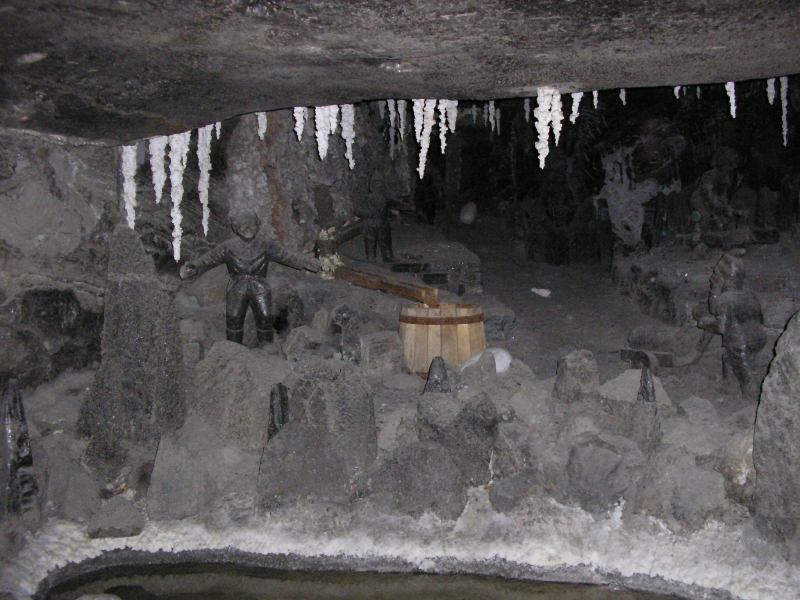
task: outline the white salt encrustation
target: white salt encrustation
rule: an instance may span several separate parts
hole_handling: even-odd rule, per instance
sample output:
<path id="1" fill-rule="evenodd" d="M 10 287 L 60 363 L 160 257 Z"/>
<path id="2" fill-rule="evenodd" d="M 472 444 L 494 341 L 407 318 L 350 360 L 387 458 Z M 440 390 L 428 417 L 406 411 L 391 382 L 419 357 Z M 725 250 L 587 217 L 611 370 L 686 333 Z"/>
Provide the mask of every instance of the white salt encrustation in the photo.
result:
<path id="1" fill-rule="evenodd" d="M 552 117 L 551 108 L 554 89 L 550 87 L 542 87 L 537 89 L 537 106 L 534 110 L 534 116 L 536 120 L 536 127 L 538 134 L 538 140 L 535 144 L 538 153 L 540 169 L 544 168 L 546 158 L 549 153 L 549 146 L 550 126 Z"/>
<path id="2" fill-rule="evenodd" d="M 780 78 L 781 90 L 782 123 L 783 143 L 784 146 L 788 146 L 788 94 L 789 82 L 788 77 L 785 76 Z"/>
<path id="3" fill-rule="evenodd" d="M 725 87 L 726 91 L 729 98 L 730 104 L 730 112 L 732 117 L 735 118 L 736 116 L 736 107 L 735 86 L 735 82 L 726 82 Z"/>
<path id="4" fill-rule="evenodd" d="M 267 130 L 267 116 L 265 112 L 258 112 L 256 113 L 258 125 L 258 135 L 263 142 L 265 134 Z"/>
<path id="5" fill-rule="evenodd" d="M 477 107 L 474 103 L 472 106 L 471 112 L 472 120 L 473 125 L 476 125 L 477 119 Z"/>
<path id="6" fill-rule="evenodd" d="M 397 114 L 396 101 L 393 99 L 388 99 L 387 103 L 389 110 L 389 117 L 390 125 L 389 129 L 390 139 L 390 156 L 393 161 L 394 156 L 396 141 L 396 136 L 395 127 L 397 119 Z"/>
<path id="7" fill-rule="evenodd" d="M 572 102 L 570 121 L 573 124 L 575 124 L 579 115 L 579 109 L 581 100 L 584 94 L 581 92 L 576 92 L 571 94 Z"/>
<path id="8" fill-rule="evenodd" d="M 198 129 L 197 148 L 198 165 L 199 169 L 198 192 L 199 198 L 202 208 L 202 224 L 204 235 L 208 236 L 209 206 L 208 202 L 209 188 L 209 179 L 211 167 L 211 142 L 214 125 L 208 125 Z"/>
<path id="9" fill-rule="evenodd" d="M 421 139 L 424 121 L 424 117 L 425 99 L 412 99 L 413 107 L 415 136 L 418 143 L 421 143 Z"/>
<path id="10" fill-rule="evenodd" d="M 327 106 L 315 107 L 315 132 L 319 155 L 321 160 L 325 159 L 328 150 L 329 136 L 335 132 L 337 125 L 339 109 L 339 105 L 331 105 Z"/>
<path id="11" fill-rule="evenodd" d="M 355 136 L 354 129 L 354 124 L 355 116 L 354 105 L 350 104 L 345 104 L 341 106 L 341 136 L 345 141 L 346 147 L 345 156 L 348 161 L 349 167 L 352 171 L 355 164 L 353 156 L 353 144 Z"/>
<path id="12" fill-rule="evenodd" d="M 598 107 L 599 98 L 599 94 L 597 90 L 595 90 L 591 93 L 593 93 L 593 103 L 594 109 L 597 109 Z"/>
<path id="13" fill-rule="evenodd" d="M 524 111 L 525 121 L 527 124 L 530 120 L 530 98 L 525 98 L 524 101 Z"/>
<path id="14" fill-rule="evenodd" d="M 484 127 L 488 125 L 489 121 L 489 106 L 487 102 L 483 107 L 483 123 Z"/>
<path id="15" fill-rule="evenodd" d="M 399 121 L 399 125 L 400 139 L 404 140 L 405 133 L 406 127 L 406 120 L 407 104 L 406 100 L 397 100 L 397 106 Z"/>
<path id="16" fill-rule="evenodd" d="M 501 133 L 501 109 L 496 107 L 495 112 L 495 116 L 496 130 L 498 137 Z"/>
<path id="17" fill-rule="evenodd" d="M 185 132 L 169 136 L 169 144 L 171 196 L 172 205 L 171 214 L 173 225 L 173 255 L 176 262 L 180 260 L 180 249 L 182 236 L 180 204 L 182 200 L 184 190 L 182 182 L 188 154 L 191 132 Z"/>
<path id="18" fill-rule="evenodd" d="M 165 183 L 167 178 L 164 159 L 168 140 L 167 136 L 159 136 L 150 139 L 148 148 L 150 156 L 150 164 L 156 204 L 160 203 Z"/>
<path id="19" fill-rule="evenodd" d="M 673 92 L 676 99 L 678 99 L 680 98 L 681 86 L 679 85 L 674 87 Z"/>
<path id="20" fill-rule="evenodd" d="M 489 101 L 488 106 L 488 112 L 489 120 L 492 132 L 496 131 L 495 130 L 496 124 L 495 105 L 494 101 Z"/>
<path id="21" fill-rule="evenodd" d="M 446 149 L 447 117 L 446 100 L 439 99 L 437 105 L 439 116 L 439 127 L 440 149 L 442 154 L 444 154 Z"/>
<path id="22" fill-rule="evenodd" d="M 698 84 L 698 86 L 696 86 L 696 95 L 697 99 L 700 99 L 701 97 L 701 88 Z"/>
<path id="23" fill-rule="evenodd" d="M 305 121 L 307 116 L 307 107 L 293 107 L 293 115 L 295 123 L 294 130 L 296 134 L 298 141 L 302 141 L 302 137 L 305 125 Z"/>
<path id="24" fill-rule="evenodd" d="M 385 117 L 386 107 L 387 104 L 385 100 L 380 100 L 379 102 L 378 100 L 378 105 L 380 118 L 382 121 Z"/>
<path id="25" fill-rule="evenodd" d="M 551 110 L 551 122 L 555 140 L 555 144 L 558 145 L 560 137 L 560 133 L 562 128 L 562 123 L 564 116 L 562 110 L 561 93 L 555 88 L 552 93 Z"/>
<path id="26" fill-rule="evenodd" d="M 447 120 L 447 124 L 449 129 L 451 133 L 455 133 L 457 119 L 458 117 L 458 100 L 446 100 Z"/>
<path id="27" fill-rule="evenodd" d="M 767 98 L 770 105 L 774 104 L 776 93 L 776 86 L 775 88 L 776 78 L 771 78 L 766 80 L 766 84 Z"/>
<path id="28" fill-rule="evenodd" d="M 217 140 L 219 140 L 221 135 L 221 122 L 217 122 L 214 124 L 215 132 Z"/>
<path id="29" fill-rule="evenodd" d="M 137 167 L 136 154 L 137 149 L 136 145 L 131 145 L 121 147 L 121 168 L 123 179 L 122 197 L 126 211 L 126 219 L 128 227 L 134 230 L 135 224 L 135 213 L 137 204 L 135 176 Z"/>
<path id="30" fill-rule="evenodd" d="M 626 107 L 626 89 L 622 88 L 619 95 L 621 101 L 624 107 L 625 105 Z"/>
<path id="31" fill-rule="evenodd" d="M 423 126 L 421 135 L 418 172 L 421 180 L 424 175 L 424 172 L 427 154 L 430 142 L 430 137 L 435 119 L 435 113 L 437 101 L 434 99 L 428 99 L 424 101 L 423 112 Z"/>

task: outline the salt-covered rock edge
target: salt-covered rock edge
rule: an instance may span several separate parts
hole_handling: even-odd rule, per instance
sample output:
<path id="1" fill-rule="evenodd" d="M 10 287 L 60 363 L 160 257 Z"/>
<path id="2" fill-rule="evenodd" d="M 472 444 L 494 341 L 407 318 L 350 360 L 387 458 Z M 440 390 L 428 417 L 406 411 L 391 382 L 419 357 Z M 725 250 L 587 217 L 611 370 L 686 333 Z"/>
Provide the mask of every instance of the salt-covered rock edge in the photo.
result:
<path id="1" fill-rule="evenodd" d="M 583 568 L 586 573 L 609 574 L 641 580 L 643 576 L 676 583 L 674 591 L 685 595 L 687 586 L 722 591 L 746 600 L 787 600 L 795 598 L 800 584 L 800 570 L 787 564 L 776 552 L 766 552 L 746 541 L 755 535 L 749 522 L 732 528 L 714 521 L 692 535 L 674 535 L 655 519 L 649 519 L 639 530 L 623 524 L 621 507 L 599 521 L 579 508 L 548 502 L 546 514 L 522 511 L 511 516 L 494 513 L 484 490 L 472 490 L 467 508 L 456 522 L 443 522 L 428 514 L 419 519 L 378 515 L 360 515 L 351 527 L 332 527 L 329 518 L 309 508 L 296 508 L 265 518 L 223 528 L 195 522 L 150 522 L 140 536 L 129 538 L 88 539 L 85 525 L 56 521 L 48 522 L 13 561 L 5 565 L 0 578 L 0 591 L 10 592 L 18 598 L 30 597 L 49 573 L 70 563 L 77 563 L 117 549 L 151 552 L 236 549 L 243 552 L 266 555 L 291 554 L 306 557 L 328 556 L 406 562 L 423 571 L 443 572 L 442 563 L 466 564 L 481 561 L 504 561 L 530 567 L 531 571 Z M 597 583 L 597 579 L 587 576 L 584 581 Z"/>

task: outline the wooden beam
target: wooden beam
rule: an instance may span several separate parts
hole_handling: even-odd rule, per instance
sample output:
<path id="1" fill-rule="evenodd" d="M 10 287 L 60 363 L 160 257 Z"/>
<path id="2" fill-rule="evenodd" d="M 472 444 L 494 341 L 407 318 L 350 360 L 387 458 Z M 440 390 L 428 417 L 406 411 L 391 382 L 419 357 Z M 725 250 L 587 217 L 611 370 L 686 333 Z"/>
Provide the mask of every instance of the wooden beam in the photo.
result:
<path id="1" fill-rule="evenodd" d="M 439 306 L 439 289 L 431 287 L 412 283 L 403 280 L 379 274 L 343 266 L 338 266 L 333 273 L 336 278 L 364 288 L 378 290 L 418 301 L 432 307 Z"/>

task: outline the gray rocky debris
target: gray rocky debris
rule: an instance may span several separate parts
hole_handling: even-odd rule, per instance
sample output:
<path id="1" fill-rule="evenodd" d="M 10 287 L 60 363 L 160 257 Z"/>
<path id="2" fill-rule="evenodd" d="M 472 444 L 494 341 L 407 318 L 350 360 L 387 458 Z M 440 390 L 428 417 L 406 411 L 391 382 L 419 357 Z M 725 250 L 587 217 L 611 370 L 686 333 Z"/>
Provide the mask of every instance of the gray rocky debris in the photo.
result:
<path id="1" fill-rule="evenodd" d="M 91 519 L 87 527 L 87 533 L 90 538 L 127 537 L 139 535 L 145 526 L 144 514 L 131 502 L 121 496 L 115 496 L 108 501 L 103 506 Z"/>
<path id="2" fill-rule="evenodd" d="M 343 359 L 358 362 L 360 358 L 360 338 L 363 331 L 364 320 L 360 310 L 355 307 L 352 303 L 345 302 L 337 305 L 330 312 L 330 318 L 331 328 L 336 332 L 339 337 L 339 345 Z"/>
<path id="3" fill-rule="evenodd" d="M 583 397 L 593 394 L 599 385 L 599 376 L 598 365 L 590 350 L 575 350 L 557 361 L 556 378 L 553 393 L 559 399 L 566 402 L 576 401 Z"/>
<path id="4" fill-rule="evenodd" d="M 289 361 L 297 361 L 321 356 L 328 358 L 333 356 L 334 349 L 325 336 L 321 334 L 312 326 L 304 325 L 291 330 L 282 346 L 283 353 Z"/>
<path id="5" fill-rule="evenodd" d="M 628 402 L 632 403 L 636 400 L 641 385 L 642 369 L 628 369 L 618 376 L 606 382 L 598 387 L 597 391 L 602 397 L 614 400 L 620 402 Z M 660 407 L 671 407 L 672 403 L 664 388 L 660 378 L 653 375 L 653 383 L 656 401 Z"/>
<path id="6" fill-rule="evenodd" d="M 450 393 L 452 392 L 448 377 L 446 365 L 444 359 L 440 356 L 436 356 L 432 361 L 428 372 L 428 376 L 422 393 Z"/>
<path id="7" fill-rule="evenodd" d="M 211 509 L 216 490 L 208 470 L 205 457 L 193 453 L 181 443 L 179 438 L 164 435 L 160 442 L 147 494 L 147 510 L 149 518 L 153 521 L 183 519 L 207 512 Z"/>
<path id="8" fill-rule="evenodd" d="M 360 335 L 360 365 L 365 374 L 375 376 L 379 378 L 385 373 L 398 373 L 402 371 L 405 363 L 403 345 L 399 335 L 396 331 L 383 331 L 376 333 Z"/>
<path id="9" fill-rule="evenodd" d="M 753 430 L 734 434 L 721 450 L 720 464 L 717 470 L 725 477 L 725 488 L 729 498 L 750 508 L 755 508 L 753 503 L 756 480 L 756 473 L 753 460 Z"/>
<path id="10" fill-rule="evenodd" d="M 444 519 L 456 519 L 464 509 L 467 499 L 462 472 L 456 465 L 447 449 L 431 440 L 415 444 L 404 444 L 388 459 L 376 465 L 369 473 L 365 483 L 359 493 L 367 498 L 378 510 L 417 517 L 428 511 Z"/>
<path id="11" fill-rule="evenodd" d="M 272 439 L 278 432 L 289 420 L 288 391 L 286 387 L 281 381 L 273 385 L 270 396 L 270 416 L 268 436 Z"/>
<path id="12" fill-rule="evenodd" d="M 193 407 L 208 423 L 213 423 L 224 433 L 226 445 L 234 445 L 250 451 L 260 452 L 267 440 L 270 420 L 270 395 L 273 385 L 283 381 L 292 369 L 287 361 L 229 341 L 221 341 L 214 344 L 205 359 L 197 365 L 194 376 L 196 394 Z"/>
<path id="13" fill-rule="evenodd" d="M 405 373 L 391 373 L 383 376 L 382 381 L 383 386 L 388 389 L 394 390 L 421 391 L 425 385 L 425 380 L 416 375 Z"/>
<path id="14" fill-rule="evenodd" d="M 42 438 L 41 445 L 47 458 L 46 497 L 43 516 L 47 517 L 54 516 L 65 520 L 81 522 L 88 521 L 101 507 L 98 485 L 79 462 L 86 445 L 66 434 L 52 435 Z"/>
<path id="15" fill-rule="evenodd" d="M 785 544 L 789 555 L 794 561 L 800 561 L 800 470 L 797 465 L 800 454 L 800 313 L 796 313 L 791 319 L 777 343 L 775 355 L 763 384 L 756 420 L 753 453 L 753 459 L 756 472 L 755 507 L 756 525 L 769 537 Z"/>
<path id="16" fill-rule="evenodd" d="M 497 438 L 499 421 L 495 407 L 490 398 L 486 394 L 481 393 L 463 402 L 449 394 L 441 394 L 429 393 L 422 396 L 419 402 L 417 428 L 420 440 L 437 442 L 447 449 L 455 463 L 461 471 L 465 482 L 471 485 L 482 485 L 490 480 L 490 464 L 492 449 Z"/>

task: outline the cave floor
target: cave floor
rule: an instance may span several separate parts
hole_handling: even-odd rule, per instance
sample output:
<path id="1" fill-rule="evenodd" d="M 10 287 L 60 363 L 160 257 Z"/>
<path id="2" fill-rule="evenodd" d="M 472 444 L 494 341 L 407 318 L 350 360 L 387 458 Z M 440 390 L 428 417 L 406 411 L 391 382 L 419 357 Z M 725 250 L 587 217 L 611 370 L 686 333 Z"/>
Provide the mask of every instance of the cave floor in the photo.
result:
<path id="1" fill-rule="evenodd" d="M 632 298 L 622 295 L 612 280 L 609 267 L 601 265 L 556 266 L 528 260 L 521 242 L 513 242 L 501 216 L 482 216 L 472 225 L 464 225 L 454 220 L 447 220 L 442 226 L 445 237 L 463 244 L 480 257 L 485 293 L 493 295 L 516 312 L 517 325 L 513 338 L 495 343 L 508 349 L 514 357 L 523 361 L 542 379 L 555 377 L 557 360 L 575 348 L 592 350 L 598 364 L 601 383 L 618 376 L 630 366 L 619 358 L 619 349 L 626 347 L 627 334 L 636 326 L 660 322 L 643 313 Z M 666 390 L 675 405 L 694 395 L 711 400 L 720 412 L 730 414 L 750 405 L 742 397 L 735 382 L 722 380 L 722 340 L 717 335 L 702 360 L 696 365 L 679 369 L 662 369 L 660 376 Z M 548 299 L 532 292 L 531 288 L 551 290 L 551 295 Z"/>

